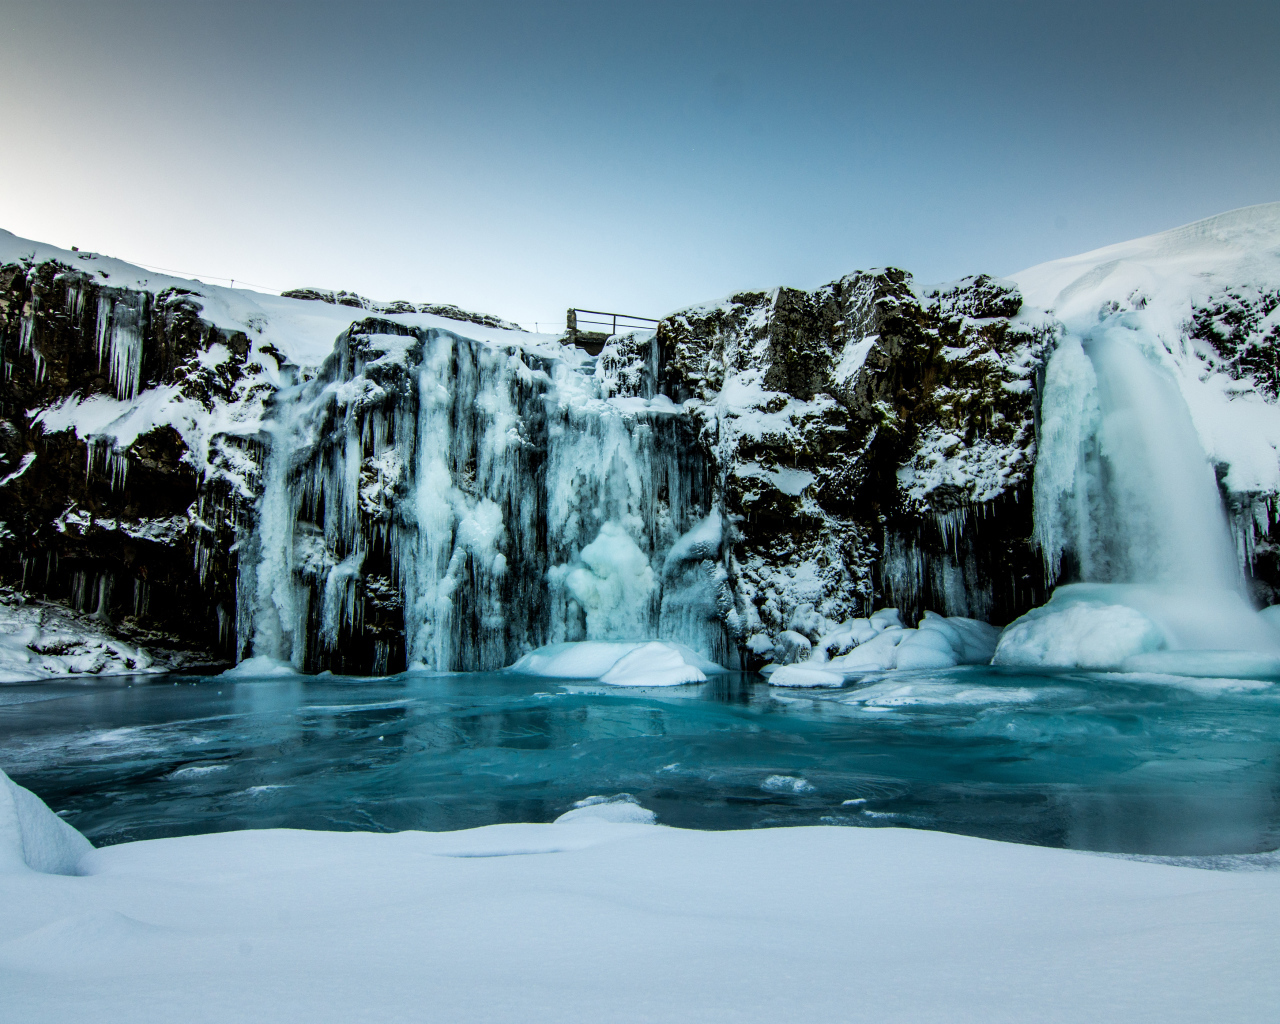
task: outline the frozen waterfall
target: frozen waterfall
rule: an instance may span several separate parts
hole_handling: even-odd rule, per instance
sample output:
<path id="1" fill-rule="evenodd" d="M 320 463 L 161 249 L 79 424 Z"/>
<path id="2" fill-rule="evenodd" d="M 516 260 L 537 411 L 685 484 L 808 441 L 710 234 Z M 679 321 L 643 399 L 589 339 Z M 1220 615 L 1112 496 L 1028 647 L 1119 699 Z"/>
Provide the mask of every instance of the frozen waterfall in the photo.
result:
<path id="1" fill-rule="evenodd" d="M 1048 604 L 1033 610 L 1006 630 L 995 658 L 997 663 L 1067 667 L 1182 670 L 1191 660 L 1175 652 L 1221 650 L 1270 653 L 1280 651 L 1280 641 L 1250 605 L 1215 477 L 1176 379 L 1162 363 L 1158 345 L 1133 314 L 1112 314 L 1086 334 L 1066 333 L 1047 366 L 1042 401 L 1042 421 L 1034 487 L 1036 533 L 1050 579 L 1074 580 L 1057 588 Z"/>
<path id="2" fill-rule="evenodd" d="M 578 351 L 465 339 L 445 330 L 405 328 L 384 320 L 353 324 L 316 377 L 281 392 L 274 400 L 258 534 L 243 540 L 248 614 L 241 624 L 240 655 L 269 658 L 305 669 L 388 672 L 410 665 L 432 670 L 496 669 L 544 644 L 569 640 L 675 640 L 722 664 L 729 650 L 719 606 L 725 574 L 721 524 L 707 459 L 701 457 L 697 429 L 669 403 L 610 399 L 591 359 Z"/>

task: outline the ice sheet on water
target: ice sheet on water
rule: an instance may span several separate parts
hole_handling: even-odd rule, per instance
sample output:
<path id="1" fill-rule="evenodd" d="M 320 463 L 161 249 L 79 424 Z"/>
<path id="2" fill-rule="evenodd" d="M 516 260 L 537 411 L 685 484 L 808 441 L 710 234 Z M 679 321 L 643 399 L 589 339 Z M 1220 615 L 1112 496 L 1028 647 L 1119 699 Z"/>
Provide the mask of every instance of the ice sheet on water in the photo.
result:
<path id="1" fill-rule="evenodd" d="M 1280 655 L 1262 652 L 1222 650 L 1179 650 L 1175 651 L 1158 651 L 1129 657 L 1121 664 L 1124 672 L 1152 673 L 1208 679 L 1255 680 L 1280 677 Z"/>

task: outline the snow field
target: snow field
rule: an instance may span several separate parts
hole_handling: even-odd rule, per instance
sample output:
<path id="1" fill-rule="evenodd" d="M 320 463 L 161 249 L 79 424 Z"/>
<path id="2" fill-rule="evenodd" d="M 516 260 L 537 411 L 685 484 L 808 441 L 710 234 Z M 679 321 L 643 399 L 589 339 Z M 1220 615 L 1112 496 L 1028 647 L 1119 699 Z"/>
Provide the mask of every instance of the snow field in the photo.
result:
<path id="1" fill-rule="evenodd" d="M 264 830 L 130 843 L 82 853 L 74 876 L 47 874 L 9 858 L 0 862 L 0 1017 L 29 1024 L 271 1021 L 279 1024 L 374 1021 L 669 1022 L 1011 1022 L 1267 1022 L 1280 1002 L 1275 921 L 1280 909 L 1280 872 L 1203 870 L 907 830 L 815 827 L 704 833 L 643 824 L 644 809 L 625 798 L 586 800 L 554 824 L 508 824 L 448 833 L 375 834 Z M 29 794 L 27 816 L 72 831 Z M 0 849 L 12 849 L 12 833 L 0 805 Z"/>

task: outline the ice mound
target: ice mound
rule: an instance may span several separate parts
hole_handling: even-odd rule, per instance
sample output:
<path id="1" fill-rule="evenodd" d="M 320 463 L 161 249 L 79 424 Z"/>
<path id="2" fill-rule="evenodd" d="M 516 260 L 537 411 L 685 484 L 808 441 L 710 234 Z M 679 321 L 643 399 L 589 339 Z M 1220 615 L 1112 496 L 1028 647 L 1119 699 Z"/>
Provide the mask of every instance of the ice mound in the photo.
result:
<path id="1" fill-rule="evenodd" d="M 628 642 L 582 641 L 547 645 L 525 655 L 504 671 L 562 679 L 591 679 L 618 686 L 669 686 L 705 682 L 708 674 L 723 673 L 724 669 L 681 644 L 664 641 Z"/>
<path id="2" fill-rule="evenodd" d="M 611 797 L 601 796 L 591 796 L 576 802 L 573 809 L 555 819 L 554 824 L 568 824 L 595 821 L 602 821 L 614 824 L 656 824 L 656 813 L 643 807 L 635 797 L 627 793 L 622 793 Z"/>
<path id="3" fill-rule="evenodd" d="M 224 677 L 239 678 L 262 678 L 295 675 L 299 674 L 297 668 L 288 661 L 284 661 L 265 655 L 259 655 L 245 659 L 234 667 L 222 673 Z"/>
<path id="4" fill-rule="evenodd" d="M 1231 677 L 1275 674 L 1280 663 L 1280 634 L 1235 591 L 1194 591 L 1170 586 L 1082 583 L 1058 587 L 1046 604 L 1032 610 L 1004 629 L 992 663 L 1009 666 L 1162 672 L 1172 674 Z"/>
<path id="5" fill-rule="evenodd" d="M 946 617 L 927 611 L 917 628 L 903 628 L 897 609 L 883 609 L 867 619 L 850 620 L 835 631 L 820 638 L 815 647 L 814 657 L 807 661 L 775 668 L 769 675 L 771 685 L 790 687 L 838 687 L 866 672 L 900 669 L 941 669 L 966 664 L 985 664 L 991 660 L 1001 631 L 987 623 L 962 617 Z M 829 650 L 842 648 L 851 643 L 855 645 L 846 653 L 828 657 Z"/>
<path id="6" fill-rule="evenodd" d="M 28 869 L 51 874 L 75 875 L 82 857 L 94 848 L 85 837 L 51 811 L 45 803 L 36 795 L 12 782 L 4 772 L 0 770 L 0 872 Z"/>
<path id="7" fill-rule="evenodd" d="M 996 665 L 1102 670 L 1117 668 L 1128 659 L 1162 649 L 1167 641 L 1157 625 L 1140 612 L 1127 606 L 1095 602 L 1062 603 L 1055 609 L 1052 602 L 1033 609 L 1005 629 L 993 658 Z"/>

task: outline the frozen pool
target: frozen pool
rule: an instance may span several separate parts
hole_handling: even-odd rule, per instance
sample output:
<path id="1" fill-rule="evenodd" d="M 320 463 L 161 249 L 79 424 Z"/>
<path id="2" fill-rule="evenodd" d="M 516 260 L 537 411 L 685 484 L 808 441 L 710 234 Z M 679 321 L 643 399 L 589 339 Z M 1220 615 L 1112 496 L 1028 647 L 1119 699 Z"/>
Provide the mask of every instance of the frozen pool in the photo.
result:
<path id="1" fill-rule="evenodd" d="M 98 844 L 242 828 L 287 827 L 366 830 L 455 829 L 498 822 L 551 820 L 585 796 L 631 792 L 665 824 L 714 829 L 806 824 L 921 827 L 1052 846 L 1157 854 L 1249 853 L 1280 845 L 1280 687 L 1270 682 L 1084 673 L 1039 674 L 983 667 L 874 676 L 855 687 L 820 694 L 772 689 L 750 676 L 659 690 L 615 689 L 498 674 L 412 674 L 379 679 L 325 677 L 243 680 L 174 677 L 0 686 L 0 765 Z"/>

